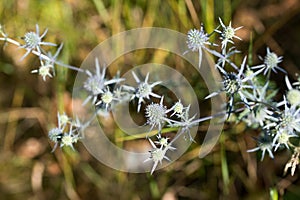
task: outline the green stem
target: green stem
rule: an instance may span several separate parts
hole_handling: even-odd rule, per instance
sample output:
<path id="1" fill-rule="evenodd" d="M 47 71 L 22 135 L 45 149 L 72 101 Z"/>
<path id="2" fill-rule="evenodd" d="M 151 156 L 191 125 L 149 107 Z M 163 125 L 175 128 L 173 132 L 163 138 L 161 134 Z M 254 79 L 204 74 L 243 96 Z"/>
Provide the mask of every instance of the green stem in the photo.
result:
<path id="1" fill-rule="evenodd" d="M 248 51 L 248 65 L 251 66 L 253 62 L 253 35 L 251 31 L 250 35 L 250 39 Z"/>
<path id="2" fill-rule="evenodd" d="M 226 155 L 224 144 L 224 140 L 222 136 L 221 141 L 221 147 L 220 151 L 221 155 L 221 165 L 222 175 L 224 186 L 224 193 L 227 195 L 229 192 L 229 181 L 230 183 L 229 176 L 228 165 Z"/>
<path id="3" fill-rule="evenodd" d="M 206 32 L 210 33 L 214 31 L 214 0 L 200 0 L 201 8 L 202 12 L 202 16 L 204 24 L 205 24 L 205 28 Z M 210 39 L 213 43 L 214 39 L 213 37 L 212 37 Z"/>
<path id="4" fill-rule="evenodd" d="M 228 23 L 231 19 L 232 13 L 231 4 L 231 0 L 223 0 L 223 14 L 224 22 Z"/>
<path id="5" fill-rule="evenodd" d="M 153 176 L 148 174 L 148 178 L 150 179 L 149 182 L 150 180 L 149 185 L 151 194 L 153 199 L 159 199 L 160 195 L 159 189 L 158 185 L 156 181 L 153 177 Z"/>
<path id="6" fill-rule="evenodd" d="M 125 136 L 125 137 L 116 138 L 116 142 L 128 141 L 138 139 L 140 139 L 153 136 L 158 134 L 158 131 L 157 130 L 153 130 L 153 131 L 142 133 L 141 134 Z M 161 133 L 165 133 L 169 132 L 176 131 L 180 128 L 178 127 L 172 127 L 170 128 L 165 128 L 161 130 Z"/>

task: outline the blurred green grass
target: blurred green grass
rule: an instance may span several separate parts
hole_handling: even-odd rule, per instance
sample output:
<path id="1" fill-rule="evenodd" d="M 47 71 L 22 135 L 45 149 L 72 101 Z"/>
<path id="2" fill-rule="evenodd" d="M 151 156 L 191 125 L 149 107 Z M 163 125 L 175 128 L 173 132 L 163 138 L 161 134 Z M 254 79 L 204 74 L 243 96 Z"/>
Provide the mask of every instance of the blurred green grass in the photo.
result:
<path id="1" fill-rule="evenodd" d="M 250 155 L 245 151 L 254 145 L 250 136 L 257 134 L 249 130 L 242 124 L 232 127 L 227 124 L 219 143 L 208 156 L 203 159 L 198 158 L 199 144 L 193 144 L 185 155 L 178 161 L 166 168 L 158 171 L 152 176 L 148 174 L 130 174 L 119 172 L 104 166 L 91 156 L 81 144 L 76 145 L 79 152 L 72 152 L 69 148 L 50 154 L 51 148 L 46 136 L 48 128 L 55 124 L 56 110 L 70 112 L 70 88 L 75 75 L 61 68 L 58 72 L 58 77 L 45 83 L 29 72 L 39 64 L 37 58 L 31 57 L 22 62 L 18 61 L 23 51 L 9 46 L 0 49 L 0 132 L 2 136 L 0 140 L 0 189 L 1 199 L 229 199 L 268 199 L 270 190 L 277 192 L 286 199 L 299 199 L 299 175 L 282 177 L 283 168 L 289 156 L 287 152 L 279 152 L 275 160 L 267 159 L 258 163 L 255 154 Z M 257 62 L 256 54 L 264 55 L 266 45 L 270 46 L 273 50 L 285 56 L 284 67 L 292 76 L 299 71 L 299 44 L 300 25 L 300 3 L 296 0 L 285 1 L 231 0 L 218 1 L 210 0 L 178 0 L 154 1 L 138 0 L 134 1 L 124 0 L 119 1 L 115 0 L 110 1 L 94 0 L 85 1 L 75 0 L 53 0 L 49 1 L 19 0 L 1 0 L 0 5 L 0 20 L 9 36 L 18 39 L 29 30 L 34 30 L 36 23 L 42 30 L 49 28 L 46 40 L 65 44 L 59 60 L 72 65 L 79 66 L 86 56 L 96 45 L 114 34 L 134 28 L 151 26 L 169 28 L 184 33 L 193 28 L 199 28 L 202 22 L 208 32 L 212 32 L 221 16 L 226 24 L 233 19 L 233 26 L 244 26 L 244 30 L 238 33 L 245 41 L 236 43 L 239 49 L 248 50 L 251 32 L 253 36 L 253 63 Z M 199 134 L 205 133 L 205 125 L 200 126 Z M 284 78 L 273 77 L 279 84 Z M 195 88 L 202 88 L 194 81 Z M 166 56 L 159 58 L 151 58 L 166 60 Z"/>

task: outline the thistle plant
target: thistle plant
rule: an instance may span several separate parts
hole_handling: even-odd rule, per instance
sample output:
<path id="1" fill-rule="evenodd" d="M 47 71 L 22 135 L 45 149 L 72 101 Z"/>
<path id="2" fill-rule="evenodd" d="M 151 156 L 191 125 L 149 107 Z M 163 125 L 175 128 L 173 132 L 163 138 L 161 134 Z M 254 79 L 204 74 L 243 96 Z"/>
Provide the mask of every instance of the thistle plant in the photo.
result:
<path id="1" fill-rule="evenodd" d="M 214 92 L 206 97 L 206 99 L 210 98 L 217 95 L 222 92 L 226 92 L 226 93 L 229 97 L 228 106 L 227 104 L 228 112 L 228 118 L 232 110 L 235 98 L 235 96 L 238 96 L 242 102 L 243 103 L 249 107 L 249 103 L 244 92 L 248 89 L 252 89 L 256 88 L 252 85 L 246 83 L 253 79 L 258 73 L 259 75 L 260 71 L 253 73 L 249 76 L 245 76 L 244 74 L 244 70 L 246 63 L 246 58 L 245 56 L 242 63 L 239 71 L 237 75 L 235 72 L 226 72 L 223 68 L 219 68 L 220 71 L 223 75 L 223 87 L 220 91 L 216 92 Z"/>
<path id="2" fill-rule="evenodd" d="M 162 97 L 159 104 L 157 103 L 152 103 L 148 105 L 147 105 L 145 113 L 145 115 L 147 119 L 147 124 L 151 125 L 150 131 L 151 130 L 156 126 L 158 126 L 158 131 L 161 131 L 162 128 L 166 122 L 170 124 L 170 120 L 167 117 L 167 113 L 171 110 L 167 110 L 166 106 L 163 105 L 163 101 L 164 97 Z"/>
<path id="3" fill-rule="evenodd" d="M 300 91 L 298 86 L 298 88 L 296 87 L 294 88 L 290 82 L 289 78 L 286 76 L 285 75 L 285 80 L 288 91 L 286 93 L 286 98 L 290 105 L 291 104 L 293 106 L 298 106 L 300 103 Z M 296 83 L 294 83 L 294 85 L 299 85 Z"/>
<path id="4" fill-rule="evenodd" d="M 207 46 L 217 46 L 216 44 L 209 42 L 209 38 L 212 34 L 212 33 L 210 34 L 206 33 L 203 26 L 201 24 L 200 30 L 195 29 L 191 29 L 187 34 L 187 46 L 190 51 L 195 52 L 195 51 L 198 52 L 199 56 L 198 66 L 201 67 L 202 59 L 202 51 L 205 50 L 210 53 L 218 57 L 222 57 L 217 51 L 209 49 Z M 187 53 L 188 51 L 184 52 Z"/>
<path id="5" fill-rule="evenodd" d="M 83 86 L 84 88 L 89 94 L 88 96 L 83 103 L 84 106 L 90 99 L 94 105 L 95 103 L 99 104 L 102 102 L 106 104 L 106 109 L 113 99 L 112 93 L 110 93 L 109 89 L 109 85 L 117 83 L 125 79 L 123 79 L 118 78 L 114 79 L 107 80 L 105 74 L 106 76 L 106 70 L 105 66 L 101 74 L 100 69 L 98 58 L 96 58 L 95 61 L 95 66 L 96 70 L 94 75 L 89 71 L 85 71 L 88 76 L 87 80 L 85 81 Z M 98 101 L 97 102 L 98 95 L 102 95 L 102 98 Z"/>
<path id="6" fill-rule="evenodd" d="M 108 113 L 112 112 L 117 105 L 125 102 L 131 103 L 137 100 L 137 105 L 135 110 L 145 118 L 146 124 L 150 126 L 149 130 L 155 134 L 147 134 L 145 140 L 149 142 L 151 149 L 145 162 L 152 162 L 151 175 L 159 164 L 172 161 L 168 153 L 177 151 L 176 141 L 181 139 L 182 134 L 187 134 L 189 143 L 195 141 L 190 133 L 191 128 L 199 126 L 198 124 L 225 114 L 228 119 L 233 115 L 237 116 L 237 120 L 245 123 L 261 133 L 256 139 L 257 147 L 251 148 L 248 152 L 262 151 L 261 161 L 265 158 L 266 153 L 274 160 L 276 156 L 275 152 L 284 149 L 293 152 L 291 157 L 285 168 L 285 174 L 291 167 L 291 174 L 294 175 L 296 168 L 299 163 L 299 144 L 291 141 L 298 138 L 300 133 L 300 97 L 299 82 L 291 83 L 289 78 L 285 76 L 287 90 L 281 101 L 276 102 L 274 98 L 277 91 L 270 87 L 270 73 L 280 71 L 287 72 L 278 66 L 283 60 L 283 56 L 278 56 L 267 47 L 265 58 L 260 58 L 263 63 L 252 66 L 247 65 L 247 57 L 243 58 L 240 65 L 233 58 L 235 54 L 241 53 L 234 45 L 235 40 L 242 40 L 235 33 L 243 27 L 233 28 L 231 22 L 227 25 L 219 18 L 221 30 L 216 29 L 210 34 L 206 33 L 202 25 L 199 29 L 192 29 L 187 33 L 186 42 L 186 53 L 197 53 L 198 67 L 201 67 L 203 51 L 210 53 L 216 60 L 216 70 L 223 76 L 221 89 L 206 96 L 205 99 L 213 98 L 221 93 L 227 94 L 226 105 L 220 105 L 226 107 L 225 113 L 198 118 L 197 113 L 193 113 L 190 104 L 185 104 L 183 99 L 175 99 L 170 106 L 164 103 L 167 94 L 162 94 L 157 88 L 163 81 L 150 81 L 151 73 L 146 73 L 145 77 L 138 76 L 135 72 L 131 74 L 135 81 L 136 85 L 122 84 L 126 79 L 120 77 L 119 73 L 112 77 L 108 76 L 106 67 L 102 67 L 102 72 L 100 66 L 105 66 L 97 56 L 94 61 L 94 71 L 85 70 L 62 63 L 58 59 L 63 46 L 43 41 L 47 33 L 47 28 L 40 36 L 40 28 L 36 24 L 35 31 L 25 33 L 22 44 L 8 37 L 2 26 L 0 27 L 1 41 L 15 45 L 26 51 L 22 58 L 23 59 L 31 53 L 37 56 L 41 65 L 36 69 L 32 70 L 31 73 L 40 75 L 44 81 L 55 77 L 56 67 L 64 67 L 82 73 L 86 76 L 82 88 L 86 96 L 81 106 L 85 106 L 89 103 L 97 109 L 94 114 L 85 122 L 81 122 L 78 116 L 70 117 L 64 113 L 57 115 L 57 125 L 48 132 L 49 139 L 54 143 L 53 152 L 58 147 L 62 148 L 69 147 L 75 150 L 75 144 L 83 139 L 85 131 L 98 116 L 98 110 L 103 109 Z M 166 137 L 164 130 L 174 128 L 179 132 L 173 137 Z M 219 34 L 220 44 L 209 42 L 211 34 Z M 43 47 L 58 47 L 54 56 Z M 141 109 L 143 104 L 146 110 Z"/>
<path id="7" fill-rule="evenodd" d="M 175 148 L 170 146 L 167 141 L 167 139 L 166 138 L 163 142 L 163 144 L 161 144 L 161 139 L 159 135 L 158 139 L 160 139 L 159 142 L 155 141 L 155 143 L 159 143 L 160 144 L 160 148 L 159 146 L 158 148 L 150 138 L 149 141 L 153 149 L 150 152 L 149 150 L 150 155 L 151 156 L 144 161 L 145 162 L 150 161 L 154 162 L 153 166 L 151 170 L 151 174 L 153 174 L 153 173 L 156 168 L 159 162 L 161 164 L 164 159 L 168 161 L 172 161 L 166 156 L 167 151 L 170 150 L 175 150 Z"/>
<path id="8" fill-rule="evenodd" d="M 280 70 L 282 72 L 286 73 L 286 71 L 278 66 L 278 64 L 282 62 L 282 56 L 278 57 L 273 51 L 272 53 L 268 47 L 267 49 L 267 53 L 265 57 L 264 58 L 260 57 L 261 60 L 263 60 L 264 64 L 252 67 L 252 69 L 256 69 L 260 68 L 265 70 L 264 71 L 263 74 L 266 75 L 267 73 L 268 79 L 270 76 L 271 71 L 272 71 L 276 73 L 278 72 L 275 70 Z"/>
<path id="9" fill-rule="evenodd" d="M 135 99 L 136 97 L 138 99 L 138 103 L 137 112 L 140 112 L 141 104 L 144 103 L 145 99 L 149 99 L 150 97 L 150 96 L 158 98 L 160 98 L 162 97 L 157 94 L 156 94 L 152 91 L 155 86 L 161 83 L 160 81 L 149 84 L 148 81 L 149 77 L 149 73 L 147 73 L 147 74 L 144 81 L 141 81 L 133 71 L 132 74 L 135 80 L 138 85 L 136 88 L 131 86 L 128 86 L 124 85 L 124 88 L 133 93 L 131 99 Z"/>
<path id="10" fill-rule="evenodd" d="M 225 55 L 226 53 L 226 48 L 228 43 L 234 44 L 233 38 L 241 40 L 241 38 L 237 36 L 235 32 L 242 28 L 243 27 L 233 28 L 230 21 L 228 26 L 225 26 L 221 18 L 219 18 L 219 21 L 221 26 L 223 30 L 222 31 L 218 30 L 215 31 L 222 35 L 221 36 L 220 39 L 222 40 L 221 45 L 222 43 L 222 54 Z"/>
<path id="11" fill-rule="evenodd" d="M 60 115 L 58 112 L 57 116 L 58 120 L 58 126 L 54 128 L 51 129 L 48 134 L 50 140 L 54 142 L 55 144 L 53 149 L 52 152 L 56 149 L 58 145 L 61 147 L 65 146 L 69 146 L 70 147 L 74 150 L 73 144 L 82 138 L 81 133 L 79 130 L 83 127 L 74 127 L 74 124 L 69 117 L 65 114 Z"/>
<path id="12" fill-rule="evenodd" d="M 257 139 L 258 147 L 256 147 L 247 151 L 248 152 L 254 152 L 259 150 L 262 151 L 261 161 L 263 160 L 266 152 L 269 154 L 270 158 L 272 158 L 273 160 L 274 156 L 272 151 L 273 147 L 272 138 L 268 132 L 268 130 L 263 130 L 263 134 Z"/>
<path id="13" fill-rule="evenodd" d="M 25 53 L 21 59 L 22 60 L 27 56 L 28 56 L 31 51 L 33 50 L 37 50 L 38 53 L 41 54 L 43 50 L 41 46 L 43 45 L 46 46 L 56 46 L 56 44 L 48 42 L 43 42 L 42 40 L 45 36 L 47 33 L 48 29 L 45 30 L 41 36 L 38 24 L 36 24 L 36 32 L 29 32 L 25 33 L 24 37 L 22 37 L 25 43 L 25 44 L 19 47 L 24 48 L 25 48 L 27 52 Z"/>

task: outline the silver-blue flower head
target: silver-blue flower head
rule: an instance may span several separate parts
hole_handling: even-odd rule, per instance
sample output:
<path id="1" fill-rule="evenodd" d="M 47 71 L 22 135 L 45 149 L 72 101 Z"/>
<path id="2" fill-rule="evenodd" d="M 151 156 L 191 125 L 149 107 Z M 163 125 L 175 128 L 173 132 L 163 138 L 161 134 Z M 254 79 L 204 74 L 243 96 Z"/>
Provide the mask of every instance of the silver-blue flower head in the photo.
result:
<path id="1" fill-rule="evenodd" d="M 208 34 L 204 31 L 202 25 L 200 29 L 200 30 L 195 29 L 191 29 L 187 34 L 187 42 L 188 48 L 192 51 L 197 51 L 206 44 L 209 44 L 208 39 L 209 41 L 209 37 Z"/>

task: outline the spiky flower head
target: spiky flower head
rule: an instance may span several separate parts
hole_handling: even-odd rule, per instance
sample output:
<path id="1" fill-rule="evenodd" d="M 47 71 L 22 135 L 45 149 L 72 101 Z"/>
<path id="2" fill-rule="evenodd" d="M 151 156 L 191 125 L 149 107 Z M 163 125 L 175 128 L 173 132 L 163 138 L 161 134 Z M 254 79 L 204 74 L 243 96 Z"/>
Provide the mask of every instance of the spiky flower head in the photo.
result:
<path id="1" fill-rule="evenodd" d="M 62 140 L 62 144 L 67 146 L 71 146 L 72 145 L 74 141 L 73 137 L 69 135 L 64 135 L 66 136 L 63 136 Z"/>
<path id="2" fill-rule="evenodd" d="M 150 155 L 151 153 L 150 157 L 153 161 L 154 162 L 158 162 L 162 161 L 165 155 L 165 152 L 162 150 L 164 149 L 156 148 L 150 151 Z"/>
<path id="3" fill-rule="evenodd" d="M 121 99 L 116 98 L 114 93 L 110 91 L 109 87 L 107 87 L 106 90 L 105 89 L 101 95 L 101 96 L 100 100 L 94 105 L 100 105 L 100 108 L 102 108 L 102 106 L 105 106 L 105 111 L 108 111 L 108 108 L 112 108 L 113 102 L 114 101 L 118 101 Z"/>
<path id="4" fill-rule="evenodd" d="M 289 90 L 287 93 L 287 98 L 288 102 L 292 105 L 296 105 L 294 106 L 300 105 L 300 91 L 296 89 L 292 89 L 293 90 Z"/>
<path id="5" fill-rule="evenodd" d="M 248 150 L 247 151 L 247 152 L 251 152 L 258 151 L 258 150 L 262 151 L 261 162 L 264 158 L 265 154 L 265 152 L 268 152 L 269 155 L 273 160 L 274 156 L 272 152 L 273 146 L 273 144 L 272 139 L 270 135 L 268 135 L 267 131 L 269 130 L 264 130 L 265 134 L 264 132 L 265 135 L 262 135 L 258 140 L 257 138 L 258 143 L 258 147 Z"/>
<path id="6" fill-rule="evenodd" d="M 194 29 L 189 30 L 187 34 L 187 42 L 188 48 L 192 51 L 197 51 L 206 44 L 209 44 L 209 36 L 204 30 L 203 26 L 201 26 L 200 30 Z"/>
<path id="7" fill-rule="evenodd" d="M 70 122 L 70 120 L 66 113 L 59 114 L 58 112 L 58 121 L 60 122 L 58 122 L 61 126 L 65 126 L 66 124 Z"/>
<path id="8" fill-rule="evenodd" d="M 41 39 L 39 35 L 37 33 L 33 32 L 27 32 L 24 36 L 25 46 L 28 48 L 33 49 L 37 47 L 41 41 Z"/>
<path id="9" fill-rule="evenodd" d="M 219 21 L 223 29 L 223 31 L 221 31 L 217 30 L 215 31 L 221 34 L 222 44 L 222 49 L 226 48 L 228 42 L 232 43 L 233 45 L 233 38 L 235 38 L 240 40 L 242 39 L 235 35 L 235 33 L 236 31 L 242 28 L 243 27 L 234 28 L 231 26 L 231 22 L 230 21 L 228 26 L 225 26 L 220 17 L 219 20 Z"/>
<path id="10" fill-rule="evenodd" d="M 252 83 L 251 85 L 251 80 L 259 73 L 264 69 L 261 69 L 255 72 L 248 76 L 244 76 L 244 71 L 246 64 L 246 57 L 244 57 L 240 68 L 238 73 L 232 72 L 227 72 L 222 68 L 218 68 L 223 75 L 224 80 L 222 81 L 223 85 L 223 87 L 220 91 L 211 93 L 211 94 L 204 98 L 207 99 L 217 95 L 222 92 L 226 92 L 229 96 L 229 101 L 227 105 L 228 109 L 229 109 L 228 114 L 228 118 L 230 115 L 233 107 L 235 95 L 238 95 L 243 103 L 247 106 L 249 106 L 249 104 L 247 98 L 247 93 L 245 89 L 254 89 L 254 87 Z"/>
<path id="11" fill-rule="evenodd" d="M 284 145 L 288 150 L 289 148 L 288 144 L 289 142 L 289 138 L 294 137 L 299 137 L 294 133 L 285 128 L 280 128 L 277 132 L 276 136 L 274 137 L 273 144 L 275 146 L 275 150 L 273 151 L 276 151 L 279 147 L 280 145 Z"/>
<path id="12" fill-rule="evenodd" d="M 268 77 L 272 71 L 276 73 L 277 73 L 277 70 L 279 70 L 284 73 L 286 73 L 286 71 L 277 65 L 282 62 L 282 56 L 278 57 L 273 51 L 272 53 L 268 47 L 267 49 L 267 53 L 265 57 L 263 58 L 259 56 L 260 59 L 265 63 L 257 66 L 250 67 L 253 69 L 262 69 L 264 70 L 263 74 L 266 75 L 268 72 Z"/>
<path id="13" fill-rule="evenodd" d="M 184 54 L 188 52 L 190 50 L 194 52 L 197 51 L 199 55 L 198 67 L 200 68 L 202 63 L 202 50 L 206 50 L 207 51 L 213 55 L 218 57 L 220 58 L 224 58 L 224 56 L 214 50 L 212 50 L 205 46 L 211 45 L 209 46 L 219 46 L 209 41 L 209 38 L 211 34 L 206 33 L 204 30 L 203 26 L 201 24 L 200 30 L 194 29 L 189 30 L 187 34 L 187 40 L 186 42 L 189 49 L 185 52 L 184 53 Z"/>
<path id="14" fill-rule="evenodd" d="M 147 83 L 142 83 L 138 85 L 137 94 L 136 92 L 137 97 L 141 97 L 144 98 L 149 96 L 149 95 L 152 91 L 152 90 L 151 86 Z"/>
<path id="15" fill-rule="evenodd" d="M 132 70 L 132 74 L 135 80 L 138 85 L 139 86 L 135 87 L 124 85 L 123 88 L 134 93 L 131 98 L 131 99 L 138 98 L 138 103 L 137 112 L 139 112 L 141 107 L 141 105 L 144 101 L 144 99 L 149 99 L 150 97 L 151 96 L 157 98 L 161 98 L 161 96 L 153 92 L 153 88 L 157 85 L 161 83 L 161 81 L 157 81 L 153 83 L 148 83 L 149 75 L 149 73 L 147 73 L 147 74 L 144 81 L 141 81 L 137 75 Z"/>
<path id="16" fill-rule="evenodd" d="M 234 94 L 239 91 L 239 90 L 241 87 L 242 82 L 241 81 L 237 76 L 236 74 L 232 72 L 233 73 L 229 73 L 225 75 L 224 74 L 223 86 L 224 84 L 224 89 L 227 93 L 232 95 L 233 94 Z"/>
<path id="17" fill-rule="evenodd" d="M 287 131 L 285 131 L 281 133 L 278 138 L 278 143 L 281 144 L 285 144 L 287 148 L 288 148 L 287 144 L 291 135 L 289 135 Z M 276 147 L 275 150 L 277 149 Z"/>
<path id="18" fill-rule="evenodd" d="M 100 76 L 99 77 L 96 73 L 96 75 L 89 76 L 87 80 L 85 81 L 83 86 L 84 88 L 85 89 L 90 92 L 94 95 L 97 95 L 103 92 L 104 82 L 104 77 Z"/>
<path id="19" fill-rule="evenodd" d="M 36 23 L 36 32 L 29 32 L 25 33 L 24 37 L 21 38 L 25 41 L 25 44 L 21 46 L 21 47 L 26 49 L 27 51 L 21 59 L 21 60 L 25 58 L 32 50 L 35 50 L 40 53 L 42 52 L 41 46 L 43 45 L 46 46 L 56 46 L 56 44 L 48 42 L 43 42 L 42 40 L 45 36 L 48 30 L 46 29 L 42 35 L 40 37 L 39 33 L 40 35 L 39 28 L 39 27 Z"/>
<path id="20" fill-rule="evenodd" d="M 146 114 L 149 119 L 152 125 L 154 123 L 156 124 L 162 122 L 163 122 L 164 117 L 166 117 L 166 110 L 167 110 L 165 106 L 161 106 L 160 104 L 156 103 L 152 103 L 146 107 Z"/>
<path id="21" fill-rule="evenodd" d="M 276 117 L 269 118 L 274 122 L 271 122 L 264 127 L 265 128 L 274 128 L 277 130 L 285 129 L 286 130 L 290 133 L 288 134 L 292 134 L 295 132 L 293 131 L 300 132 L 300 109 L 293 105 L 294 106 L 289 106 L 285 96 L 283 101 L 284 105 L 284 110 L 280 112 L 277 112 L 278 117 L 274 118 Z"/>
<path id="22" fill-rule="evenodd" d="M 166 137 L 162 137 L 160 133 L 157 135 L 157 137 L 158 141 L 153 142 L 158 145 L 162 148 L 168 148 L 170 150 L 174 150 L 177 148 L 172 147 L 170 141 L 169 143 L 170 138 Z"/>
<path id="23" fill-rule="evenodd" d="M 77 142 L 79 138 L 77 136 L 68 134 L 69 135 L 64 135 L 61 140 L 61 147 L 66 146 L 70 146 L 74 151 L 73 144 Z"/>
<path id="24" fill-rule="evenodd" d="M 51 78 L 53 77 L 51 73 L 51 72 L 53 69 L 53 65 L 49 64 L 45 64 L 41 61 L 42 64 L 41 65 L 38 69 L 32 70 L 31 73 L 38 73 L 38 75 L 40 75 L 42 77 L 43 81 L 46 81 L 46 78 L 47 76 Z"/>
<path id="25" fill-rule="evenodd" d="M 152 90 L 153 87 L 161 83 L 160 81 L 149 84 L 148 81 L 149 77 L 149 73 L 147 73 L 146 77 L 144 82 L 140 81 L 140 80 L 134 72 L 132 72 L 132 74 L 134 77 L 134 78 L 138 84 L 138 87 L 137 87 L 135 96 L 140 99 L 141 97 L 141 99 L 145 98 L 149 99 L 150 96 L 157 97 L 155 98 L 160 98 L 160 96 L 156 94 L 153 93 Z"/>
<path id="26" fill-rule="evenodd" d="M 112 102 L 113 98 L 113 94 L 108 90 L 106 92 L 102 94 L 101 98 L 103 102 L 103 103 L 108 104 L 110 104 Z"/>
<path id="27" fill-rule="evenodd" d="M 158 143 L 163 146 L 165 147 L 168 146 L 169 142 L 168 143 L 169 138 L 162 137 L 160 138 Z"/>
<path id="28" fill-rule="evenodd" d="M 120 82 L 124 80 L 123 78 L 118 78 L 106 79 L 105 74 L 106 76 L 106 67 L 103 67 L 102 73 L 100 70 L 100 66 L 98 58 L 96 58 L 95 61 L 95 66 L 96 70 L 94 74 L 93 75 L 90 71 L 86 71 L 86 72 L 88 76 L 87 80 L 85 81 L 83 86 L 85 90 L 89 93 L 89 95 L 83 103 L 84 106 L 90 99 L 92 99 L 92 103 L 95 104 L 98 96 L 99 95 L 105 92 L 105 87 L 106 87 L 111 84 L 114 84 Z"/>
<path id="29" fill-rule="evenodd" d="M 75 134 L 73 130 L 73 126 L 71 123 L 69 130 L 70 131 L 66 134 L 64 134 L 61 140 L 60 147 L 67 146 L 71 147 L 74 150 L 73 144 L 76 143 L 77 143 L 78 140 L 82 138 L 77 134 Z"/>
<path id="30" fill-rule="evenodd" d="M 272 71 L 276 73 L 278 72 L 275 70 L 279 70 L 285 73 L 286 73 L 286 71 L 279 67 L 278 64 L 282 62 L 282 56 L 278 57 L 274 52 L 271 52 L 269 48 L 267 48 L 267 52 L 266 57 L 265 55 L 263 62 L 264 60 L 264 64 L 263 68 L 265 68 L 264 73 L 264 75 L 268 72 Z"/>
<path id="31" fill-rule="evenodd" d="M 231 39 L 235 36 L 235 32 L 234 28 L 231 27 L 231 22 L 230 25 L 224 29 L 222 36 L 226 39 L 230 40 Z"/>
<path id="32" fill-rule="evenodd" d="M 173 113 L 170 115 L 172 116 L 176 114 L 182 115 L 181 114 L 183 113 L 184 107 L 182 103 L 181 104 L 181 100 L 179 100 L 169 109 L 170 111 L 173 110 Z"/>
<path id="33" fill-rule="evenodd" d="M 293 88 L 292 85 L 289 80 L 287 76 L 285 76 L 285 81 L 288 89 L 286 97 L 288 101 L 292 106 L 296 106 L 300 105 L 300 92 L 298 88 Z"/>
<path id="34" fill-rule="evenodd" d="M 144 162 L 151 161 L 154 163 L 151 170 L 151 174 L 153 174 L 153 173 L 156 168 L 159 162 L 161 165 L 164 159 L 170 161 L 170 160 L 166 155 L 167 151 L 172 148 L 172 151 L 174 148 L 169 145 L 165 147 L 162 144 L 160 148 L 159 148 L 155 145 L 153 141 L 149 138 L 149 141 L 152 147 L 152 150 L 149 151 L 150 155 L 151 156 L 144 161 Z"/>
<path id="35" fill-rule="evenodd" d="M 64 133 L 63 132 L 60 128 L 56 127 L 56 128 L 51 129 L 48 134 L 49 139 L 54 142 L 56 143 L 61 141 L 62 137 Z"/>
<path id="36" fill-rule="evenodd" d="M 152 103 L 148 105 L 147 104 L 146 111 L 147 124 L 151 125 L 151 129 L 153 129 L 153 127 L 158 126 L 159 130 L 161 130 L 163 124 L 167 121 L 168 121 L 167 117 L 167 113 L 168 111 L 166 107 L 162 104 L 163 98 L 162 96 L 160 104 L 156 103 Z"/>
<path id="37" fill-rule="evenodd" d="M 181 114 L 183 111 L 183 104 L 179 101 L 177 102 L 176 102 L 173 109 L 176 114 Z"/>
<path id="38" fill-rule="evenodd" d="M 271 69 L 275 69 L 276 68 L 278 64 L 282 62 L 282 57 L 278 57 L 273 51 L 272 53 L 268 47 L 267 49 L 267 54 L 264 59 L 264 63 L 267 67 L 267 68 Z"/>
<path id="39" fill-rule="evenodd" d="M 300 118 L 299 111 L 300 113 L 300 108 L 298 108 L 297 110 L 295 106 L 287 107 L 289 106 L 285 105 L 285 109 L 281 116 L 281 118 L 278 125 L 278 128 L 283 127 L 281 128 L 285 128 L 285 127 L 291 130 L 294 130 L 300 132 Z"/>

